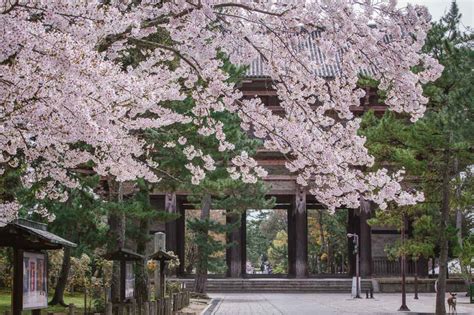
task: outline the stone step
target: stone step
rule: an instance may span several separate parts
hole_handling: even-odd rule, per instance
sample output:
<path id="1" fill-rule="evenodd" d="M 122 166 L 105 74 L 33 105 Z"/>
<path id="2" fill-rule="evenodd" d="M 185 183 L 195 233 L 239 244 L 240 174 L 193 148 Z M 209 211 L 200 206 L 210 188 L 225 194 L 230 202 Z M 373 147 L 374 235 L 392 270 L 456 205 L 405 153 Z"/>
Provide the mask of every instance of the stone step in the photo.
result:
<path id="1" fill-rule="evenodd" d="M 352 279 L 303 279 L 299 280 L 291 279 L 209 279 L 208 281 L 207 288 L 208 292 L 305 292 L 338 293 L 351 292 L 352 283 Z M 370 280 L 363 280 L 361 284 L 361 291 L 364 292 L 372 287 L 372 284 Z M 194 279 L 179 279 L 178 281 L 185 283 L 189 287 L 193 287 Z"/>

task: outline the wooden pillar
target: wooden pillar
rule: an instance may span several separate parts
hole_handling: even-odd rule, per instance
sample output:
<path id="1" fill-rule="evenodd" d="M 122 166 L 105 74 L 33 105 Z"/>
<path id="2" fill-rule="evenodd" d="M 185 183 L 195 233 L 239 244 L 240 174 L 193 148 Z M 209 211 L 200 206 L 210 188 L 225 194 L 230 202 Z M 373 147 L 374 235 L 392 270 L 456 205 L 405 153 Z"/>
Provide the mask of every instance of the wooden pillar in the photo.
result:
<path id="1" fill-rule="evenodd" d="M 291 252 L 290 267 L 289 272 L 290 276 L 298 278 L 303 278 L 308 276 L 308 269 L 307 265 L 308 259 L 307 243 L 308 235 L 307 219 L 306 200 L 306 191 L 303 189 L 298 189 L 294 197 L 291 208 L 289 212 L 288 230 L 289 234 L 288 249 L 289 257 Z M 294 248 L 291 251 L 290 248 Z"/>
<path id="2" fill-rule="evenodd" d="M 177 251 L 177 220 L 172 220 L 174 221 L 167 222 L 165 226 L 166 234 L 166 251 L 172 250 L 175 254 Z M 177 202 L 175 193 L 166 193 L 165 198 L 165 212 L 173 214 L 177 214 Z"/>
<path id="3" fill-rule="evenodd" d="M 371 216 L 371 209 L 370 205 L 365 209 L 361 209 L 360 212 L 360 273 L 362 277 L 372 276 L 372 258 L 371 235 L 371 228 L 367 221 Z"/>
<path id="4" fill-rule="evenodd" d="M 244 277 L 246 274 L 247 251 L 247 236 L 246 232 L 247 222 L 247 213 L 246 211 L 241 214 L 240 219 L 241 217 L 240 234 L 240 241 L 241 261 L 241 275 Z"/>
<path id="5" fill-rule="evenodd" d="M 228 277 L 237 278 L 242 276 L 242 228 L 241 215 L 237 213 L 233 213 L 228 211 L 226 218 L 226 223 L 229 225 L 233 225 L 239 222 L 239 225 L 235 227 L 232 231 L 228 233 L 227 238 L 227 243 L 233 243 L 234 245 L 226 249 L 227 276 Z"/>
<path id="6" fill-rule="evenodd" d="M 120 303 L 122 303 L 124 302 L 126 298 L 124 297 L 126 296 L 125 292 L 126 274 L 126 261 L 124 260 L 120 260 L 120 282 L 119 286 L 120 290 Z"/>
<path id="7" fill-rule="evenodd" d="M 165 272 L 166 264 L 164 260 L 161 260 L 160 263 L 160 287 L 159 289 L 160 293 L 160 297 L 162 300 L 165 296 Z"/>
<path id="8" fill-rule="evenodd" d="M 348 209 L 347 233 L 355 234 L 360 235 L 360 217 L 356 213 L 356 209 Z M 355 246 L 352 238 L 347 238 L 348 252 L 349 269 L 348 274 L 353 277 L 356 275 L 356 256 L 354 252 Z"/>
<path id="9" fill-rule="evenodd" d="M 287 226 L 288 234 L 288 246 L 287 250 L 288 254 L 288 276 L 291 277 L 295 277 L 296 273 L 296 269 L 295 271 L 296 266 L 295 235 L 295 222 L 293 212 L 293 205 L 292 203 L 287 210 L 287 216 L 288 228 Z"/>
<path id="10" fill-rule="evenodd" d="M 359 237 L 360 268 L 360 275 L 364 277 L 371 276 L 372 274 L 372 258 L 371 235 L 371 228 L 366 221 L 371 218 L 371 212 L 369 211 L 358 209 L 348 209 L 348 216 L 347 233 L 356 233 Z M 352 239 L 348 238 L 349 272 L 350 276 L 355 276 L 356 264 L 356 258 L 354 252 L 354 245 Z"/>
<path id="11" fill-rule="evenodd" d="M 185 202 L 182 200 L 177 200 L 177 212 L 181 215 L 176 221 L 176 249 L 175 253 L 178 257 L 181 263 L 179 264 L 177 276 L 184 275 L 185 271 L 185 227 L 186 223 L 185 210 L 183 203 Z"/>
<path id="12" fill-rule="evenodd" d="M 13 258 L 13 278 L 12 297 L 12 301 L 11 306 L 13 315 L 21 315 L 22 311 L 23 303 L 23 250 L 14 248 L 13 253 L 14 257 Z"/>

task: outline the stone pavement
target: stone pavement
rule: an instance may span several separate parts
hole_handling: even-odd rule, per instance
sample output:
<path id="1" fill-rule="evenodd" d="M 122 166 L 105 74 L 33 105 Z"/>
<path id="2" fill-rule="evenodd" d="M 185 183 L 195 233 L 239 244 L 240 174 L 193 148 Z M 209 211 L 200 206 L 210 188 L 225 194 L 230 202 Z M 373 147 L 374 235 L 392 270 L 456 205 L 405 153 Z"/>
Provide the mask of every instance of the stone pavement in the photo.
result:
<path id="1" fill-rule="evenodd" d="M 208 295 L 214 299 L 212 304 L 204 314 L 209 315 L 213 314 L 218 315 L 274 315 L 280 315 L 284 314 L 293 315 L 301 315 L 312 314 L 316 315 L 333 314 L 404 314 L 397 311 L 401 304 L 401 298 L 400 294 L 379 293 L 375 295 L 375 299 L 351 299 L 349 294 L 279 293 L 236 293 L 216 294 Z M 434 313 L 435 293 L 425 293 L 419 295 L 419 300 L 413 300 L 413 294 L 407 294 L 407 305 L 411 311 L 407 314 L 430 313 Z M 462 294 L 458 294 L 457 309 L 458 314 L 474 314 L 474 304 L 469 304 L 469 299 Z"/>

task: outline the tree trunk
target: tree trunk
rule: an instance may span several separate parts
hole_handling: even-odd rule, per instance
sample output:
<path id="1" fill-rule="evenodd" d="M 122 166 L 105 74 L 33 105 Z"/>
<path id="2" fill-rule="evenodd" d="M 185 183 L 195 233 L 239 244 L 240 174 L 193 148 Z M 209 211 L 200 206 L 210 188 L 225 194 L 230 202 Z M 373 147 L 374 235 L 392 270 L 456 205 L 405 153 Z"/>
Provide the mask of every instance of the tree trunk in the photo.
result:
<path id="1" fill-rule="evenodd" d="M 462 226 L 464 217 L 462 211 L 459 207 L 456 212 L 456 224 L 458 245 L 461 253 L 463 248 L 463 243 Z M 469 291 L 471 276 L 471 274 L 467 267 L 463 262 L 461 258 L 462 255 L 459 255 L 459 262 L 461 274 L 464 280 L 466 288 L 466 296 L 469 296 Z M 462 181 L 459 174 L 458 161 L 457 157 L 454 160 L 454 171 L 457 177 L 456 197 L 459 201 L 461 197 Z"/>
<path id="2" fill-rule="evenodd" d="M 438 284 L 436 298 L 436 315 L 446 315 L 445 299 L 447 274 L 448 250 L 448 245 L 447 232 L 449 216 L 450 189 L 449 184 L 450 153 L 447 149 L 444 154 L 445 156 L 445 166 L 442 183 L 442 199 L 440 223 L 440 250 L 439 267 Z"/>
<path id="3" fill-rule="evenodd" d="M 49 304 L 52 305 L 60 305 L 67 308 L 67 304 L 64 301 L 64 293 L 67 283 L 68 275 L 70 270 L 71 262 L 71 247 L 65 247 L 64 250 L 63 259 L 61 269 L 52 300 Z"/>
<path id="4" fill-rule="evenodd" d="M 206 242 L 208 233 L 208 226 L 197 232 L 201 233 L 202 239 L 204 242 L 204 244 L 198 243 L 197 267 L 196 269 L 195 292 L 200 293 L 205 293 L 206 289 L 207 282 L 208 264 L 208 259 L 207 246 Z M 210 216 L 211 201 L 211 197 L 209 194 L 205 194 L 202 200 L 201 211 L 201 221 L 209 220 Z"/>

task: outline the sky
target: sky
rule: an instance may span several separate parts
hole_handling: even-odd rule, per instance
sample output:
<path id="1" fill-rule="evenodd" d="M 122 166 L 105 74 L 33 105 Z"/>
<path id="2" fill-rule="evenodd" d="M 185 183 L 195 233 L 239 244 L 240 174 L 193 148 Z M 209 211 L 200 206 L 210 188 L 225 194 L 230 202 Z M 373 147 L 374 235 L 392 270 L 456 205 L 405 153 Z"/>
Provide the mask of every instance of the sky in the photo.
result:
<path id="1" fill-rule="evenodd" d="M 401 7 L 406 6 L 407 3 L 423 5 L 427 7 L 429 11 L 432 16 L 432 21 L 438 21 L 448 10 L 451 4 L 451 0 L 398 0 L 398 6 Z M 461 21 L 464 26 L 474 28 L 474 0 L 456 0 L 458 6 L 462 15 Z"/>

